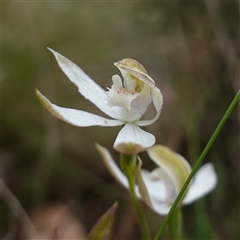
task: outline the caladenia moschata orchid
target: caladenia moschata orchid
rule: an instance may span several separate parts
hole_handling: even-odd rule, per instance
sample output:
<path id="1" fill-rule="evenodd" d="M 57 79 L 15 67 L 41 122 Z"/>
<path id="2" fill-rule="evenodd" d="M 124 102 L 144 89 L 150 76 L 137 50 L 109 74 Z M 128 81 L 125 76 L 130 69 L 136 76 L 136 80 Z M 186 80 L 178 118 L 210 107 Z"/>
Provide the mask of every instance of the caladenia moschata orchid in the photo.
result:
<path id="1" fill-rule="evenodd" d="M 156 212 L 162 215 L 167 215 L 173 203 L 189 175 L 191 171 L 191 168 L 189 164 L 183 157 L 164 146 L 160 145 L 156 145 L 146 150 L 150 158 L 158 167 L 151 172 L 143 169 L 141 169 L 141 159 L 138 160 L 138 165 L 135 177 L 135 189 L 137 197 L 141 199 Z M 188 190 L 183 197 L 181 203 L 183 205 L 187 205 L 204 196 L 214 189 L 217 183 L 217 177 L 213 166 L 211 163 L 207 163 L 200 168 L 194 177 L 188 188 Z M 108 150 L 97 144 L 96 146 L 105 164 L 111 173 L 124 187 L 129 188 L 128 180 L 114 161 Z"/>
<path id="2" fill-rule="evenodd" d="M 105 91 L 76 65 L 72 62 L 60 54 L 50 49 L 49 49 L 54 55 L 60 67 L 67 76 L 78 88 L 79 93 L 90 101 L 103 112 L 113 119 L 105 118 L 88 112 L 67 108 L 60 107 L 52 103 L 36 89 L 37 96 L 44 107 L 54 116 L 68 123 L 79 127 L 100 126 L 107 127 L 125 125 L 118 134 L 113 147 L 118 151 L 127 154 L 136 154 L 154 145 L 155 141 L 155 137 L 151 134 L 141 129 L 140 127 L 149 125 L 155 122 L 159 117 L 163 102 L 161 91 L 156 86 L 154 81 L 148 74 L 143 66 L 135 60 L 127 58 L 113 64 L 121 71 L 123 79 L 118 75 L 114 75 L 112 78 L 113 85 Z M 151 103 L 155 106 L 156 114 L 152 120 L 141 120 L 142 117 Z"/>

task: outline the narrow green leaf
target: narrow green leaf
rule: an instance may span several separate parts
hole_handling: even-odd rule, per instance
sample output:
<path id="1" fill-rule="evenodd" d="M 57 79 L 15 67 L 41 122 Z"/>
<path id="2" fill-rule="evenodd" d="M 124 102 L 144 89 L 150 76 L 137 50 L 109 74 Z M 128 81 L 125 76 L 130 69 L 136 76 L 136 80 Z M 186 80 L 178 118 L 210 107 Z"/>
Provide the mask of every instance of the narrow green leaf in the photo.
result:
<path id="1" fill-rule="evenodd" d="M 182 226 L 181 221 L 182 223 L 181 214 L 181 209 L 175 209 L 172 215 L 172 216 L 169 221 L 169 236 L 170 240 L 178 240 L 183 239 L 181 235 L 182 235 Z"/>
<path id="2" fill-rule="evenodd" d="M 181 190 L 174 202 L 168 214 L 164 220 L 157 233 L 154 239 L 154 240 L 158 240 L 162 234 L 165 227 L 170 219 L 181 199 L 190 182 L 197 171 L 201 165 L 205 157 L 212 146 L 217 137 L 221 130 L 240 98 L 240 90 L 238 90 L 238 91 L 222 118 L 220 122 L 213 133 L 198 159 L 192 170 L 192 171 L 189 176 Z"/>
<path id="3" fill-rule="evenodd" d="M 116 201 L 111 208 L 105 213 L 99 219 L 91 230 L 88 236 L 88 240 L 110 240 L 112 239 L 112 235 L 115 217 L 118 204 Z"/>

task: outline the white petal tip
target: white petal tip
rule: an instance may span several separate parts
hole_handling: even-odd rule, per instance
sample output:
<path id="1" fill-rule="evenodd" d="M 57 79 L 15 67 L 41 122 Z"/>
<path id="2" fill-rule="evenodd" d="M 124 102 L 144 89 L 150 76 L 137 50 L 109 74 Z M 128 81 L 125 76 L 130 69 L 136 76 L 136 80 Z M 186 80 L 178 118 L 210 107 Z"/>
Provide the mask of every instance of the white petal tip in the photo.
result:
<path id="1" fill-rule="evenodd" d="M 53 53 L 56 52 L 54 50 L 48 47 L 46 48 Z"/>
<path id="2" fill-rule="evenodd" d="M 116 164 L 113 159 L 109 151 L 105 148 L 100 145 L 101 144 L 95 143 L 95 146 L 101 156 L 101 158 L 108 169 L 113 177 L 118 181 L 126 188 L 128 188 L 128 184 L 127 179 L 125 176 Z"/>
<path id="3" fill-rule="evenodd" d="M 53 52 L 51 53 L 55 56 L 56 60 L 59 56 L 63 56 L 54 50 L 48 47 L 47 48 L 50 52 Z"/>

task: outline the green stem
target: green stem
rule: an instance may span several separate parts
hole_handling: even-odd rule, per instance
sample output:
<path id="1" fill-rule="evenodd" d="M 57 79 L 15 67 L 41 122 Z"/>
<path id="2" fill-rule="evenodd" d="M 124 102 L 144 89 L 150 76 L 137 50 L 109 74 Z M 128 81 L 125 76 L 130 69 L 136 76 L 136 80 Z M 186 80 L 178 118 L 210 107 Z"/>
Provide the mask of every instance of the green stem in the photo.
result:
<path id="1" fill-rule="evenodd" d="M 197 161 L 185 183 L 177 197 L 174 202 L 167 216 L 164 220 L 157 233 L 154 239 L 155 240 L 159 239 L 162 233 L 173 213 L 183 195 L 189 184 L 196 172 L 199 168 L 203 160 L 214 142 L 229 116 L 237 103 L 240 97 L 240 90 L 239 90 L 221 120 L 211 137 L 203 151 Z"/>
<path id="2" fill-rule="evenodd" d="M 176 208 L 172 216 L 169 221 L 169 232 L 170 240 L 175 240 L 182 239 L 182 223 L 181 214 L 181 210 L 180 208 Z"/>
<path id="3" fill-rule="evenodd" d="M 136 168 L 137 164 L 136 155 L 131 155 L 121 154 L 120 158 L 121 166 L 128 180 L 129 186 L 130 196 L 137 215 L 142 233 L 142 237 L 144 240 L 151 239 L 147 223 L 145 218 L 143 214 L 141 209 L 140 204 L 136 195 L 135 190 L 135 176 Z"/>

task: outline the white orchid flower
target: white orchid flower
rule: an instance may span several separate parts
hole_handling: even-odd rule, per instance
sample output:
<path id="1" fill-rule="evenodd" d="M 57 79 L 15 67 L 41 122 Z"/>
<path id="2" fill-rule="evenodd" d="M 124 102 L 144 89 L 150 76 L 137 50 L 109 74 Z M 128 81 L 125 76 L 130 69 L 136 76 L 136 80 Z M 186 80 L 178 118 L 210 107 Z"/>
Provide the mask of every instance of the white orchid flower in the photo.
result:
<path id="1" fill-rule="evenodd" d="M 113 126 L 125 125 L 119 132 L 114 144 L 114 147 L 117 151 L 128 154 L 132 154 L 140 152 L 152 146 L 155 142 L 155 137 L 151 134 L 141 129 L 139 126 L 146 126 L 155 122 L 159 117 L 163 102 L 162 95 L 159 89 L 155 86 L 155 82 L 147 73 L 143 66 L 135 60 L 127 58 L 113 64 L 120 70 L 123 77 L 123 82 L 119 75 L 114 75 L 112 78 L 113 85 L 105 91 L 87 75 L 75 64 L 60 54 L 51 49 L 49 49 L 54 55 L 60 67 L 67 76 L 78 88 L 80 94 L 97 106 L 100 110 L 112 118 L 112 119 L 105 118 L 88 112 L 67 108 L 60 107 L 52 103 L 36 89 L 37 96 L 44 107 L 54 116 L 68 123 L 79 127 L 100 126 L 104 126 L 108 127 Z M 141 120 L 141 118 L 146 111 L 151 102 L 153 104 L 157 113 L 152 120 Z"/>
<path id="2" fill-rule="evenodd" d="M 160 145 L 156 145 L 146 150 L 149 156 L 158 166 L 157 168 L 150 172 L 144 169 L 140 170 L 142 181 L 137 181 L 138 185 L 135 185 L 136 195 L 148 205 L 156 212 L 162 215 L 167 215 L 173 203 L 185 182 L 191 172 L 191 168 L 188 162 L 180 155 L 174 152 L 168 148 Z M 211 163 L 207 163 L 200 168 L 190 184 L 187 191 L 184 196 L 181 203 L 183 205 L 189 204 L 202 197 L 213 190 L 217 183 L 217 177 L 213 166 Z M 119 168 L 114 161 L 108 150 L 97 144 L 96 146 L 105 164 L 110 172 L 125 188 L 129 188 L 127 179 L 126 177 Z"/>

